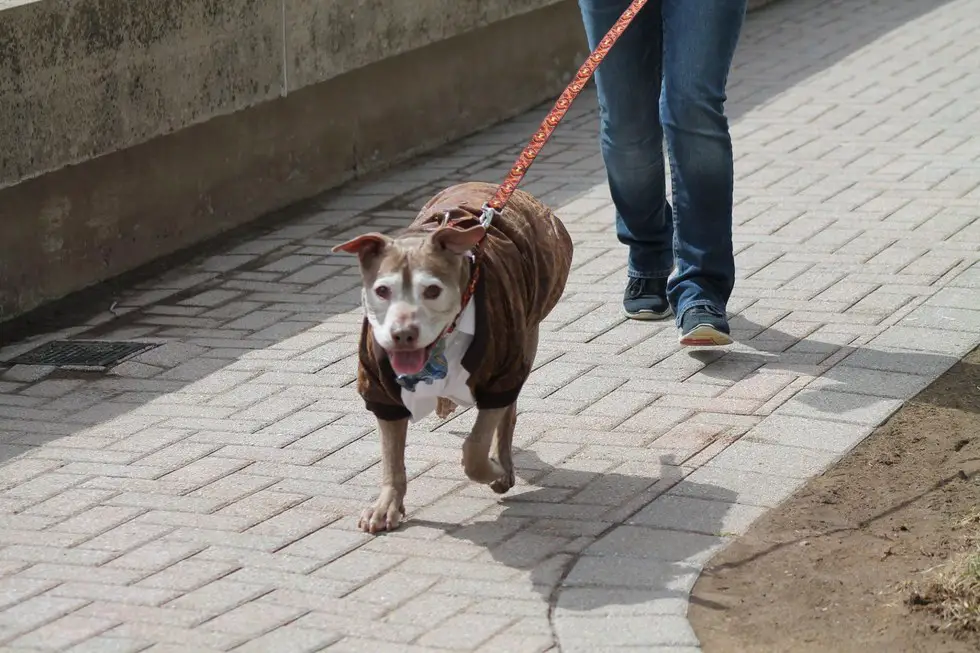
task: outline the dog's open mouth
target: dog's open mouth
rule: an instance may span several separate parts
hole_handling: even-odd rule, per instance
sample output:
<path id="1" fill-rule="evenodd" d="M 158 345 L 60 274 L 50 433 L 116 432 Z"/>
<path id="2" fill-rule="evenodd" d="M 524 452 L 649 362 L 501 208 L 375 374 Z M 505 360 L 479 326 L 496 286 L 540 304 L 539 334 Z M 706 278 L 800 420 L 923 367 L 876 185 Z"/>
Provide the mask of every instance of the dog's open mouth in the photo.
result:
<path id="1" fill-rule="evenodd" d="M 432 346 L 431 345 L 422 349 L 410 350 L 402 350 L 388 351 L 387 354 L 393 370 L 397 375 L 411 375 L 418 374 L 425 366 L 428 360 Z"/>

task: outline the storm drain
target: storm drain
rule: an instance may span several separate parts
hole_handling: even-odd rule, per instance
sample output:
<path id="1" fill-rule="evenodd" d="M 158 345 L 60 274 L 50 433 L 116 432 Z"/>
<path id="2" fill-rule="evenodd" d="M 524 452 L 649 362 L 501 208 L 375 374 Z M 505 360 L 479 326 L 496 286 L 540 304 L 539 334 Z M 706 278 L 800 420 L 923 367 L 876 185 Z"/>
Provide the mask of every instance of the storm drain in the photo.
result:
<path id="1" fill-rule="evenodd" d="M 104 371 L 135 354 L 156 347 L 153 343 L 106 341 L 81 341 L 56 340 L 48 342 L 6 361 L 11 364 L 52 366 L 72 370 L 95 371 Z"/>

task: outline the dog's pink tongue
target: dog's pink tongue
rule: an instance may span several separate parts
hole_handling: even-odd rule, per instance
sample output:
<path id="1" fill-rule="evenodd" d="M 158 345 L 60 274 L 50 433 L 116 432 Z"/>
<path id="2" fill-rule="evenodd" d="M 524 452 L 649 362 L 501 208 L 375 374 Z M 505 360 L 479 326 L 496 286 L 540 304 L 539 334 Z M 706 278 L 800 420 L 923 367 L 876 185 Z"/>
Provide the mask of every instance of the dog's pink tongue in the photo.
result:
<path id="1" fill-rule="evenodd" d="M 411 351 L 399 351 L 389 352 L 389 358 L 393 369 L 397 374 L 404 375 L 411 375 L 416 374 L 422 370 L 426 362 L 426 351 L 422 349 Z"/>

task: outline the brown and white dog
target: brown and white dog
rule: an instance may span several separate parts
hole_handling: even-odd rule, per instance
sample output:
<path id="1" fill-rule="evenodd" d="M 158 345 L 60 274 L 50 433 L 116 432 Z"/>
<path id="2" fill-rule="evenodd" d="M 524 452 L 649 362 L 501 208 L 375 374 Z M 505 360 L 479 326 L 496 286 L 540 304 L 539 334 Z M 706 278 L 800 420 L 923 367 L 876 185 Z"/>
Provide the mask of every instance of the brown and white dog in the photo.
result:
<path id="1" fill-rule="evenodd" d="M 407 482 L 404 459 L 408 424 L 434 412 L 445 418 L 457 405 L 477 407 L 476 421 L 462 448 L 462 465 L 468 478 L 503 494 L 515 484 L 511 448 L 516 419 L 516 400 L 531 370 L 537 349 L 539 325 L 561 299 L 570 270 L 573 248 L 568 232 L 554 213 L 532 196 L 519 190 L 486 230 L 478 220 L 482 207 L 492 196 L 497 186 L 484 183 L 467 183 L 447 188 L 428 202 L 405 231 L 393 237 L 377 233 L 363 234 L 333 249 L 358 255 L 363 282 L 362 296 L 365 313 L 359 348 L 358 389 L 369 411 L 377 417 L 382 445 L 382 487 L 377 501 L 360 516 L 359 528 L 372 533 L 396 528 L 405 514 L 404 504 Z M 473 271 L 472 251 L 485 235 L 480 258 L 480 272 L 473 296 L 461 313 L 461 302 Z M 456 328 L 448 335 L 443 334 L 456 319 Z"/>

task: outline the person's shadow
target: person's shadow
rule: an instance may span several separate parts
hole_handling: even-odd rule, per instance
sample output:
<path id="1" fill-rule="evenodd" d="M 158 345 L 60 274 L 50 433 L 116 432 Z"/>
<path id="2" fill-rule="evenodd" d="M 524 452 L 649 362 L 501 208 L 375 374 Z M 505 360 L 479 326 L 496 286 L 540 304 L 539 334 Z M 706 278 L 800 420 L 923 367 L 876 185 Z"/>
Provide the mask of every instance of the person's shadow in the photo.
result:
<path id="1" fill-rule="evenodd" d="M 796 334 L 756 323 L 740 315 L 733 315 L 730 322 L 735 346 L 725 350 L 691 350 L 690 355 L 702 361 L 705 366 L 696 374 L 709 380 L 736 382 L 766 373 L 815 377 L 785 402 L 783 412 L 802 417 L 848 421 L 874 426 L 882 421 L 905 401 L 912 398 L 960 360 L 960 353 L 944 353 L 914 350 L 915 343 L 903 341 L 901 329 L 885 333 L 866 342 L 846 329 L 817 329 L 814 333 Z M 965 332 L 948 333 L 946 345 L 961 348 L 963 355 L 975 346 L 976 336 Z"/>
<path id="2" fill-rule="evenodd" d="M 688 596 L 703 564 L 727 542 L 726 525 L 736 530 L 739 526 L 728 521 L 730 514 L 738 516 L 735 493 L 723 488 L 684 480 L 685 473 L 670 454 L 663 455 L 647 474 L 632 474 L 625 471 L 589 471 L 602 468 L 587 461 L 553 467 L 531 450 L 514 450 L 518 484 L 500 500 L 504 507 L 495 519 L 463 525 L 413 517 L 403 525 L 408 532 L 414 527 L 442 529 L 449 537 L 483 546 L 494 562 L 526 572 L 535 591 L 559 613 L 595 617 L 644 614 L 685 615 Z M 564 627 L 576 628 L 574 620 L 563 620 Z M 630 463 L 613 468 L 637 467 Z"/>

